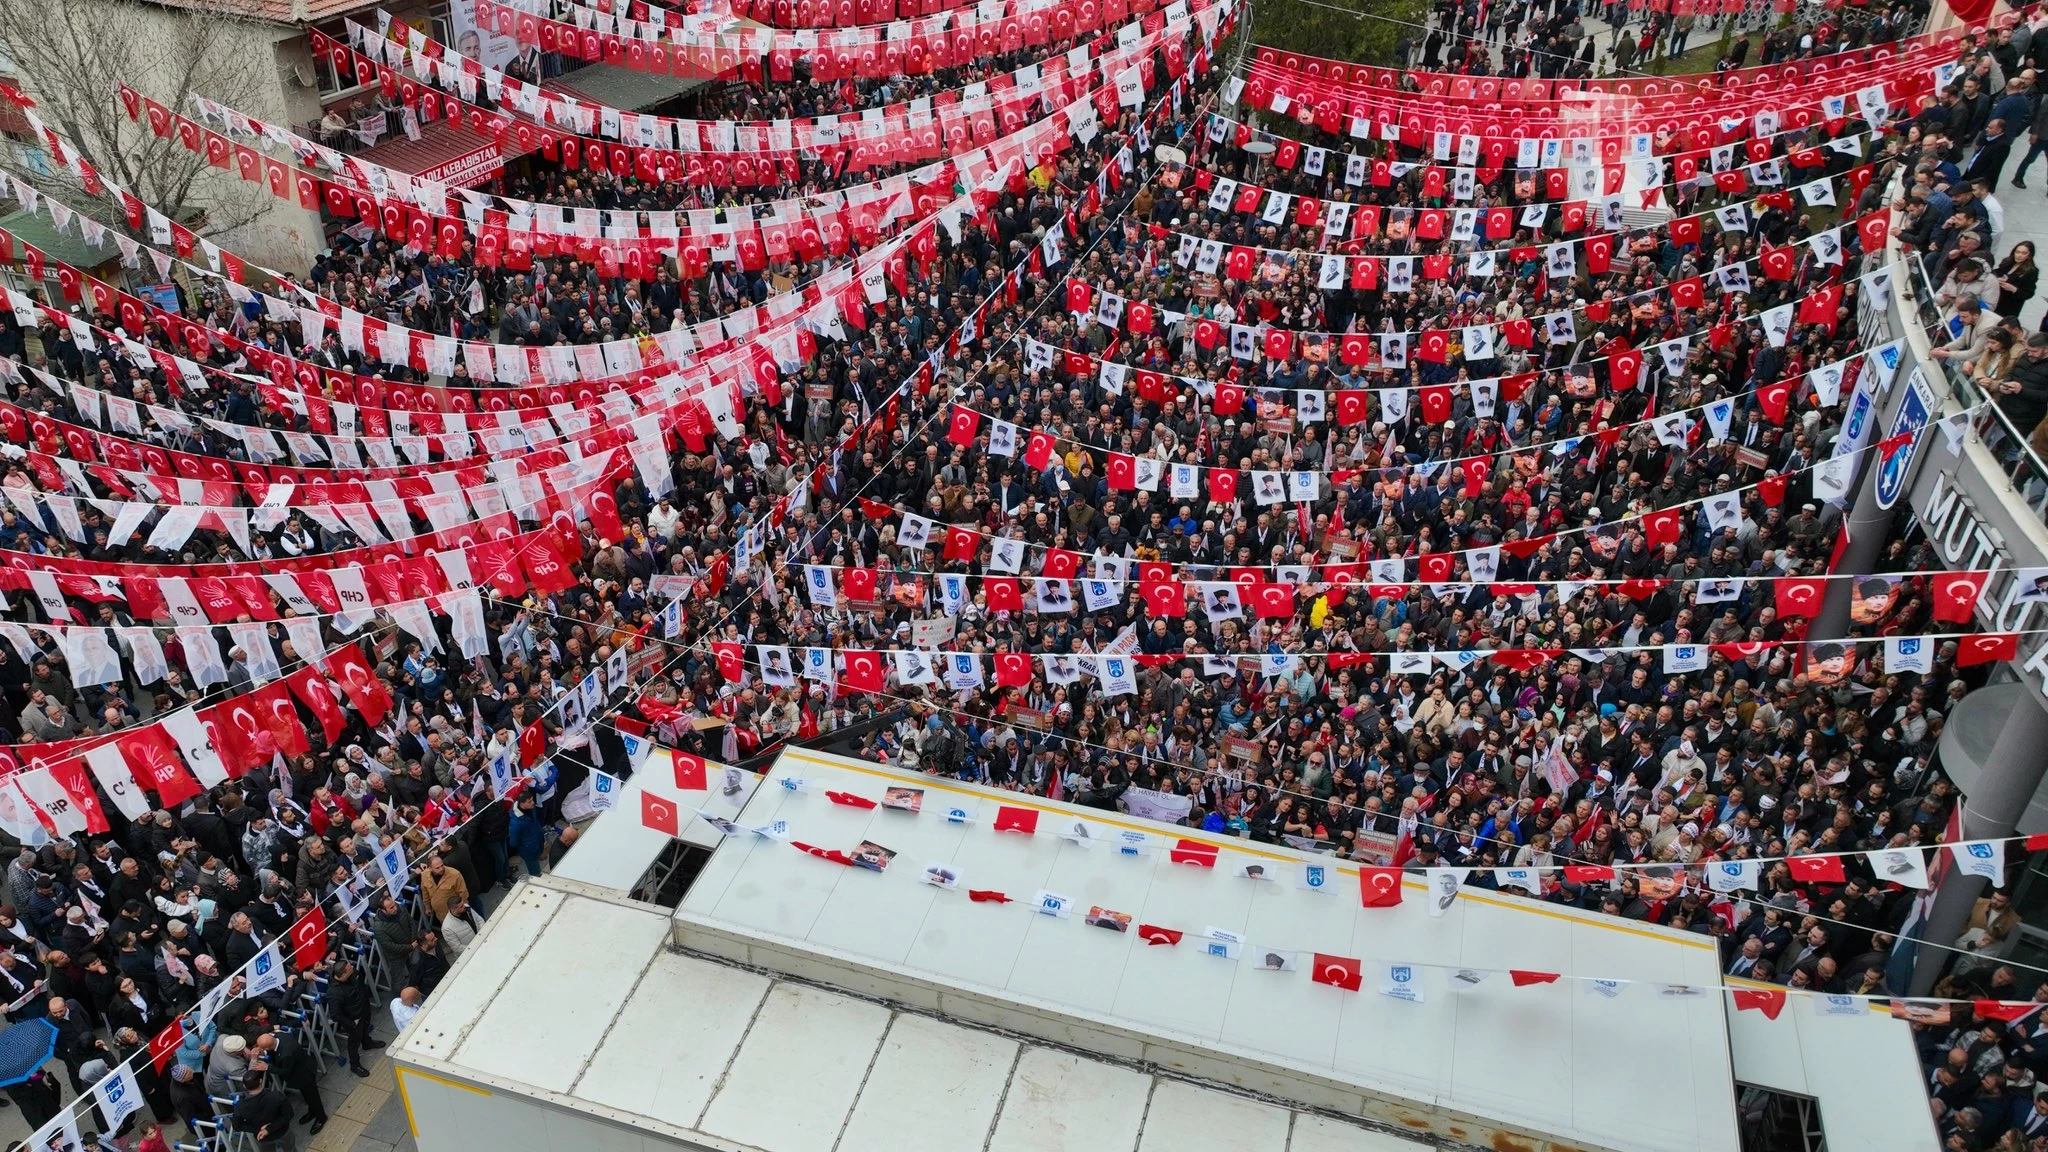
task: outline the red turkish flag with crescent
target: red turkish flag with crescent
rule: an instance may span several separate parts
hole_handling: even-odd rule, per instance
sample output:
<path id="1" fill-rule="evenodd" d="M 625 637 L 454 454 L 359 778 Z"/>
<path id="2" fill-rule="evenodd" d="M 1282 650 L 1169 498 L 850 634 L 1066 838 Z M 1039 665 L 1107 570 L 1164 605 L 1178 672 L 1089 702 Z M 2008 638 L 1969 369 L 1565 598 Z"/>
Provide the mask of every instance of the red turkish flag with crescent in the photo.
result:
<path id="1" fill-rule="evenodd" d="M 1359 874 L 1362 906 L 1367 908 L 1398 906 L 1402 901 L 1402 870 L 1398 867 L 1361 866 Z"/>
<path id="2" fill-rule="evenodd" d="M 373 727 L 381 724 L 392 706 L 392 699 L 385 685 L 379 680 L 370 664 L 356 645 L 350 644 L 336 650 L 326 658 L 324 671 L 342 686 L 344 692 L 366 723 Z"/>
<path id="3" fill-rule="evenodd" d="M 1360 991 L 1362 984 L 1362 967 L 1359 959 L 1318 953 L 1314 953 L 1311 976 L 1313 982 L 1355 992 Z"/>
<path id="4" fill-rule="evenodd" d="M 1826 580 L 1819 578 L 1782 578 L 1775 581 L 1774 594 L 1774 603 L 1780 617 L 1795 616 L 1810 618 L 1817 616 L 1826 593 Z"/>
<path id="5" fill-rule="evenodd" d="M 326 740 L 330 745 L 337 741 L 346 727 L 346 717 L 325 677 L 313 667 L 301 669 L 285 680 L 295 695 L 313 712 L 320 724 Z"/>
<path id="6" fill-rule="evenodd" d="M 884 673 L 880 656 L 876 652 L 861 650 L 850 650 L 843 653 L 844 670 L 839 680 L 840 688 L 853 692 L 878 693 L 884 690 Z"/>
<path id="7" fill-rule="evenodd" d="M 326 959 L 329 947 L 328 923 L 320 906 L 316 904 L 293 923 L 289 931 L 294 966 L 303 971 Z"/>
<path id="8" fill-rule="evenodd" d="M 996 653 L 994 657 L 994 683 L 999 686 L 1024 686 L 1030 683 L 1034 675 L 1033 658 L 1027 653 Z"/>
<path id="9" fill-rule="evenodd" d="M 299 756 L 309 751 L 310 745 L 302 722 L 284 684 L 272 682 L 250 694 L 259 719 L 280 752 L 287 756 Z"/>
<path id="10" fill-rule="evenodd" d="M 1950 623 L 1968 623 L 1973 619 L 1975 606 L 1988 579 L 1988 572 L 1950 572 L 1936 575 L 1932 582 L 1931 592 L 1933 600 L 1932 619 L 1937 622 Z"/>

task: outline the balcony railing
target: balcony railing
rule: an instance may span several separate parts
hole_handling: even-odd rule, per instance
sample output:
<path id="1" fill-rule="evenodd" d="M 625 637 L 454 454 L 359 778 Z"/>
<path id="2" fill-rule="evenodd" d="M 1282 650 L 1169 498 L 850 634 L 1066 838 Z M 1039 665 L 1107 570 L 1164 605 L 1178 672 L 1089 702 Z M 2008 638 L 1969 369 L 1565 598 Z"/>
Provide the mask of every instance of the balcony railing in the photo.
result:
<path id="1" fill-rule="evenodd" d="M 1928 358 L 1923 364 L 1925 371 L 1942 373 L 1959 406 L 1972 409 L 1970 421 L 1981 442 L 1991 451 L 2021 501 L 2041 523 L 2048 526 L 2048 465 L 2029 443 L 2033 428 L 2018 429 L 1990 395 L 1966 374 L 1958 360 Z M 1921 256 L 1915 253 L 1901 261 L 1908 271 L 1916 315 L 1937 346 L 1952 339 Z"/>

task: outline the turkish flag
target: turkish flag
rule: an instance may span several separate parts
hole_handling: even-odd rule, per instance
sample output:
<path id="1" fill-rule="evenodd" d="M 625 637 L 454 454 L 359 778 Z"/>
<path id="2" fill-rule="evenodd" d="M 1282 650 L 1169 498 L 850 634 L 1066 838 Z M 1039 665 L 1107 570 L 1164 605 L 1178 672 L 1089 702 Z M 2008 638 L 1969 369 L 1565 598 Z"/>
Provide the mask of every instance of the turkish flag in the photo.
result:
<path id="1" fill-rule="evenodd" d="M 1639 383 L 1643 357 L 1639 350 L 1626 350 L 1612 354 L 1609 361 L 1609 381 L 1612 388 L 1618 391 L 1632 390 Z"/>
<path id="2" fill-rule="evenodd" d="M 1141 924 L 1138 928 L 1138 936 L 1150 946 L 1164 945 L 1169 946 L 1177 945 L 1185 934 L 1180 930 L 1172 929 L 1150 924 Z"/>
<path id="3" fill-rule="evenodd" d="M 1169 862 L 1211 868 L 1216 865 L 1220 852 L 1217 846 L 1203 841 L 1181 838 L 1169 852 Z"/>
<path id="4" fill-rule="evenodd" d="M 287 678 L 286 682 L 296 696 L 314 713 L 322 728 L 326 741 L 331 745 L 337 742 L 346 726 L 346 717 L 333 695 L 327 679 L 317 670 L 307 666 Z"/>
<path id="5" fill-rule="evenodd" d="M 994 681 L 997 686 L 1024 686 L 1030 683 L 1034 675 L 1033 658 L 1027 653 L 996 653 L 994 657 Z"/>
<path id="6" fill-rule="evenodd" d="M 1428 330 L 1423 333 L 1417 347 L 1416 356 L 1421 361 L 1442 364 L 1448 362 L 1449 352 L 1449 340 L 1448 333 L 1440 330 Z M 1449 390 L 1444 388 L 1446 395 Z"/>
<path id="7" fill-rule="evenodd" d="M 952 413 L 946 435 L 948 441 L 963 448 L 972 446 L 980 421 L 979 414 L 967 408 L 956 406 Z"/>
<path id="8" fill-rule="evenodd" d="M 1586 271 L 1590 274 L 1597 275 L 1606 273 L 1610 268 L 1614 245 L 1613 236 L 1606 234 L 1587 236 L 1584 242 Z"/>
<path id="9" fill-rule="evenodd" d="M 1969 623 L 1973 618 L 1975 605 L 1988 578 L 1989 572 L 1952 572 L 1938 574 L 1933 578 L 1931 591 L 1933 600 L 1932 619 L 1937 622 L 1950 623 Z"/>
<path id="10" fill-rule="evenodd" d="M 1049 466 L 1056 440 L 1051 434 L 1043 431 L 1034 431 L 1028 438 L 1024 455 L 1024 462 L 1034 470 L 1043 471 Z"/>
<path id="11" fill-rule="evenodd" d="M 1247 282 L 1252 278 L 1256 265 L 1256 256 L 1252 249 L 1242 246 L 1232 247 L 1226 258 L 1225 265 L 1225 273 L 1228 278 Z"/>
<path id="12" fill-rule="evenodd" d="M 743 645 L 735 642 L 717 642 L 712 645 L 717 667 L 721 677 L 728 682 L 737 682 L 744 678 L 745 672 Z"/>
<path id="13" fill-rule="evenodd" d="M 1311 975 L 1313 982 L 1356 992 L 1362 987 L 1362 968 L 1359 959 L 1318 953 L 1314 954 Z"/>
<path id="14" fill-rule="evenodd" d="M 1260 618 L 1284 618 L 1295 614 L 1295 598 L 1293 586 L 1285 583 L 1259 583 L 1250 591 L 1250 599 L 1256 616 Z"/>
<path id="15" fill-rule="evenodd" d="M 672 837 L 680 834 L 680 821 L 678 806 L 672 801 L 658 797 L 644 789 L 641 795 L 641 823 L 646 827 L 665 833 Z"/>
<path id="16" fill-rule="evenodd" d="M 1422 554 L 1418 559 L 1418 576 L 1421 583 L 1441 583 L 1449 581 L 1454 572 L 1454 557 L 1448 553 Z"/>
<path id="17" fill-rule="evenodd" d="M 1678 542 L 1682 534 L 1682 521 L 1680 512 L 1674 509 L 1665 509 L 1645 514 L 1640 521 L 1648 544 L 1653 548 L 1660 547 L 1664 544 Z"/>
<path id="18" fill-rule="evenodd" d="M 860 604 L 870 604 L 876 602 L 876 591 L 877 575 L 874 568 L 846 568 L 842 578 L 842 590 L 847 600 Z"/>
<path id="19" fill-rule="evenodd" d="M 1109 489 L 1122 491 L 1135 490 L 1135 461 L 1132 456 L 1120 453 L 1109 453 L 1106 461 L 1105 480 Z"/>
<path id="20" fill-rule="evenodd" d="M 1832 855 L 1816 856 L 1794 856 L 1785 858 L 1785 862 L 1793 880 L 1799 883 L 1827 882 L 1838 883 L 1845 882 L 1846 876 L 1841 857 Z"/>
<path id="21" fill-rule="evenodd" d="M 1824 578 L 1813 577 L 1809 578 L 1781 578 L 1774 581 L 1775 605 L 1780 617 L 1803 617 L 1811 619 L 1817 616 L 1824 599 L 1827 585 Z"/>
<path id="22" fill-rule="evenodd" d="M 160 725 L 152 725 L 126 730 L 117 737 L 115 742 L 136 781 L 157 794 L 160 808 L 171 809 L 201 792 L 199 785 L 185 769 L 175 744 Z"/>
<path id="23" fill-rule="evenodd" d="M 1757 399 L 1763 415 L 1770 423 L 1783 425 L 1792 389 L 1792 383 L 1788 381 L 1779 381 L 1757 390 Z"/>
<path id="24" fill-rule="evenodd" d="M 1369 405 L 1367 392 L 1360 390 L 1342 390 L 1337 393 L 1336 412 L 1337 423 L 1341 426 L 1355 425 L 1365 422 L 1369 417 Z"/>
<path id="25" fill-rule="evenodd" d="M 1690 277 L 1673 282 L 1670 287 L 1673 302 L 1675 306 L 1682 309 L 1697 310 L 1704 305 L 1703 281 L 1701 277 Z"/>
<path id="26" fill-rule="evenodd" d="M 680 752 L 672 752 L 672 771 L 676 789 L 684 791 L 708 791 L 708 764 L 702 757 Z"/>
<path id="27" fill-rule="evenodd" d="M 310 748 L 306 732 L 284 683 L 273 682 L 250 694 L 255 705 L 257 716 L 282 753 L 287 756 L 304 755 Z"/>
<path id="28" fill-rule="evenodd" d="M 1884 248 L 1888 239 L 1888 212 L 1883 210 L 1865 215 L 1856 222 L 1860 242 L 1865 254 L 1878 252 Z"/>
<path id="29" fill-rule="evenodd" d="M 944 560 L 971 560 L 979 548 L 980 534 L 971 529 L 956 525 L 952 525 L 947 527 L 943 553 Z"/>
<path id="30" fill-rule="evenodd" d="M 1000 577 L 987 577 L 982 581 L 987 610 L 991 612 L 1021 612 L 1023 608 L 1020 581 L 1014 578 Z"/>
<path id="31" fill-rule="evenodd" d="M 1266 332 L 1263 341 L 1263 348 L 1266 360 L 1284 360 L 1290 355 L 1292 348 L 1292 333 L 1287 330 L 1275 328 Z"/>
<path id="32" fill-rule="evenodd" d="M 852 793 L 840 791 L 828 791 L 825 796 L 834 804 L 862 809 L 874 809 L 878 807 L 877 801 Z"/>
<path id="33" fill-rule="evenodd" d="M 1610 866 L 1592 865 L 1566 865 L 1564 869 L 1565 879 L 1573 883 L 1589 883 L 1601 881 L 1613 881 L 1616 877 L 1616 869 Z"/>
<path id="34" fill-rule="evenodd" d="M 1511 981 L 1515 987 L 1554 983 L 1560 978 L 1558 973 L 1523 970 L 1510 970 Z"/>
<path id="35" fill-rule="evenodd" d="M 166 1064 L 177 1055 L 185 1035 L 182 1016 L 174 1019 L 152 1038 L 148 1046 L 148 1051 L 152 1066 L 161 1074 Z"/>
<path id="36" fill-rule="evenodd" d="M 1004 904 L 1011 902 L 1011 898 L 999 890 L 968 890 L 970 902 Z"/>
<path id="37" fill-rule="evenodd" d="M 1185 586 L 1177 581 L 1151 581 L 1141 583 L 1139 591 L 1148 615 L 1155 617 L 1183 617 L 1186 613 Z"/>
<path id="38" fill-rule="evenodd" d="M 316 904 L 293 923 L 289 931 L 294 966 L 303 971 L 326 959 L 329 948 L 328 923 L 320 906 Z"/>
<path id="39" fill-rule="evenodd" d="M 340 684 L 352 704 L 367 724 L 373 727 L 380 725 L 392 706 L 392 698 L 358 647 L 350 644 L 336 650 L 327 657 L 324 671 Z"/>
<path id="40" fill-rule="evenodd" d="M 1242 411 L 1245 394 L 1243 387 L 1230 382 L 1217 382 L 1215 389 L 1215 394 L 1211 407 L 1216 416 L 1235 416 Z"/>
<path id="41" fill-rule="evenodd" d="M 1016 832 L 1027 834 L 1035 834 L 1039 813 L 1036 809 L 1011 806 L 1000 806 L 997 810 L 992 824 L 993 830 Z"/>
<path id="42" fill-rule="evenodd" d="M 1959 641 L 1956 662 L 1957 667 L 1966 667 L 1998 661 L 2009 661 L 2017 658 L 2017 635 L 2008 633 L 1991 633 L 1964 637 Z"/>
<path id="43" fill-rule="evenodd" d="M 1437 424 L 1448 422 L 1451 418 L 1453 399 L 1452 389 L 1448 385 L 1423 386 L 1418 391 L 1421 412 L 1426 423 Z"/>
<path id="44" fill-rule="evenodd" d="M 1776 989 L 1753 989 L 1737 988 L 1732 990 L 1733 1004 L 1738 1011 L 1753 1010 L 1760 1011 L 1767 1019 L 1776 1020 L 1785 1006 L 1788 997 L 1785 991 Z"/>
<path id="45" fill-rule="evenodd" d="M 2039 1002 L 2021 1001 L 2005 1001 L 1982 999 L 1972 1001 L 1972 1014 L 1981 1019 L 1993 1019 L 2009 1023 L 2016 1022 L 2042 1009 L 2043 1005 Z"/>
<path id="46" fill-rule="evenodd" d="M 1359 873 L 1362 907 L 1389 907 L 1399 905 L 1402 901 L 1402 869 L 1395 867 L 1361 866 Z"/>
<path id="47" fill-rule="evenodd" d="M 884 677 L 880 656 L 872 651 L 850 650 L 842 653 L 845 667 L 840 680 L 841 687 L 854 692 L 879 693 L 884 690 Z"/>
<path id="48" fill-rule="evenodd" d="M 1790 280 L 1794 275 L 1795 260 L 1789 247 L 1777 248 L 1766 247 L 1760 257 L 1763 271 L 1766 278 L 1779 281 Z"/>
<path id="49" fill-rule="evenodd" d="M 1699 217 L 1691 216 L 1672 220 L 1669 226 L 1671 243 L 1678 246 L 1697 246 L 1701 239 L 1701 222 Z"/>
<path id="50" fill-rule="evenodd" d="M 1230 503 L 1236 500 L 1239 477 L 1239 473 L 1233 469 L 1212 469 L 1207 474 L 1208 495 L 1211 501 L 1219 503 Z"/>
<path id="51" fill-rule="evenodd" d="M 1076 576 L 1081 558 L 1080 554 L 1070 550 L 1051 548 L 1046 551 L 1041 573 L 1045 577 L 1055 579 L 1072 579 Z"/>
<path id="52" fill-rule="evenodd" d="M 1093 295 L 1091 286 L 1086 282 L 1075 279 L 1069 280 L 1066 290 L 1066 299 L 1067 311 L 1080 314 L 1093 313 Z"/>

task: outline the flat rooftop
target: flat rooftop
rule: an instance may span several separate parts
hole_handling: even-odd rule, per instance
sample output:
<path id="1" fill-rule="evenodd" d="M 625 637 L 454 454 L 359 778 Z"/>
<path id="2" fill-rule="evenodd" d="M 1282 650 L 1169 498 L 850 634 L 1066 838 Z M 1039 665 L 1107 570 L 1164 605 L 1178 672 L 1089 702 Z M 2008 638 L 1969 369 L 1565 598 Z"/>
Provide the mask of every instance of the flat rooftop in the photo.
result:
<path id="1" fill-rule="evenodd" d="M 391 1049 L 409 1114 L 426 1147 L 548 1148 L 549 1134 L 568 1135 L 550 1112 L 568 1111 L 620 1130 L 616 1148 L 694 1147 L 771 1152 L 1104 1152 L 1420 1152 L 1426 1145 L 1332 1117 L 1022 1037 L 994 1032 L 672 948 L 668 911 L 549 876 L 526 884 L 491 917 L 448 981 Z M 473 1092 L 491 1096 L 490 1108 L 457 1109 Z"/>
<path id="2" fill-rule="evenodd" d="M 850 758 L 793 749 L 778 760 L 738 816 L 744 826 L 784 820 L 791 839 L 850 853 L 866 842 L 896 853 L 885 872 L 836 866 L 762 836 L 733 836 L 714 852 L 675 914 L 674 940 L 688 951 L 794 975 L 988 1026 L 1325 1110 L 1476 1145 L 1519 1141 L 1633 1152 L 1735 1149 L 1738 1143 L 1728 1027 L 1714 942 L 1699 936 L 1468 888 L 1441 917 L 1429 915 L 1420 878 L 1409 877 L 1403 905 L 1362 909 L 1355 868 L 1339 866 L 1328 890 L 1309 891 L 1294 880 L 1303 865 L 1332 859 L 1195 832 L 1220 853 L 1214 869 L 1172 863 L 1163 850 L 1127 857 L 1110 841 L 1126 833 L 1157 836 L 1168 846 L 1183 832 L 1105 812 L 896 771 Z M 1364 960 L 1365 987 L 1358 993 L 1313 983 L 1305 971 L 1276 972 L 1208 955 L 1191 939 L 1214 928 L 1242 935 L 1251 951 L 1321 952 Z M 1082 918 L 1093 907 L 1185 931 L 1180 947 L 1149 947 L 1135 931 L 1102 931 Z M 826 797 L 834 789 L 880 800 L 886 787 L 922 788 L 921 812 L 846 806 Z M 1586 979 L 1515 988 L 1502 970 L 1510 967 L 1631 982 L 1618 997 L 1601 995 Z M 1380 994 L 1386 964 L 1421 965 L 1422 1003 Z M 1037 835 L 992 830 L 999 804 L 1039 812 Z M 1033 911 L 1039 892 L 1065 895 L 1078 914 L 1056 919 Z M 934 864 L 959 876 L 953 891 L 921 882 Z M 1001 889 L 1016 904 L 973 903 L 967 889 Z M 1496 970 L 1476 987 L 1452 983 L 1456 968 Z M 1090 843 L 1053 834 L 1078 819 L 1092 828 Z M 1245 879 L 1238 866 L 1263 863 L 1275 879 Z M 946 808 L 962 807 L 972 823 L 949 822 Z"/>

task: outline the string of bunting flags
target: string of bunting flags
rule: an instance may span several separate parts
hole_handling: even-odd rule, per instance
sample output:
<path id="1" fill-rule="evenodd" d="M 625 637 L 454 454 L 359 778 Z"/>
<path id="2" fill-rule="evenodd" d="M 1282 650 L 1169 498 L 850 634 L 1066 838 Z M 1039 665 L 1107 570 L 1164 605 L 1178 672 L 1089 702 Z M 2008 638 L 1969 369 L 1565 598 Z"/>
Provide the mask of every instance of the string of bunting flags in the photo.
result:
<path id="1" fill-rule="evenodd" d="M 1377 974 L 1381 994 L 1422 1003 L 1436 986 L 1455 992 L 1505 975 L 1514 987 L 1561 984 L 1613 999 L 1644 982 L 1539 970 L 1363 959 L 1330 954 L 1224 929 L 1139 922 L 1134 915 L 1049 890 L 1014 895 L 998 888 L 979 888 L 956 864 L 942 862 L 926 865 L 914 881 L 992 907 L 1015 905 L 1023 912 L 1119 933 L 1131 932 L 1150 948 L 1188 945 L 1207 956 L 1273 972 L 1306 972 L 1310 981 L 1350 992 L 1362 992 L 1368 971 Z M 800 776 L 770 776 L 785 792 L 821 795 L 834 806 L 900 812 L 904 819 L 938 819 L 1003 835 L 1054 838 L 1081 849 L 1130 858 L 1164 858 L 1171 864 L 1209 870 L 1258 886 L 1288 883 L 1301 891 L 1336 896 L 1354 870 L 1325 863 L 1279 859 L 1267 852 L 1241 852 L 1217 843 L 1017 805 L 996 804 L 985 817 L 977 800 L 949 797 L 940 805 L 927 804 L 927 789 L 908 785 L 887 788 L 880 799 L 845 790 L 819 789 Z M 1966 1005 L 1980 1018 L 2017 1021 L 2048 1007 L 2040 1002 L 1813 993 L 1739 980 L 1710 985 L 1652 985 L 1658 996 L 1686 996 L 1728 992 L 1738 1010 L 1756 1010 L 1775 1020 L 1793 996 L 1807 996 L 1820 1016 L 1861 1015 L 1884 1003 L 1893 1014 L 1909 1018 L 1936 1005 Z M 788 818 L 749 826 L 643 787 L 639 819 L 644 826 L 674 837 L 691 814 L 728 836 L 773 841 L 837 866 L 874 873 L 904 875 L 909 870 L 893 867 L 897 852 L 871 838 L 848 850 L 808 843 Z M 1913 848 L 1732 861 L 1707 866 L 1709 886 L 1723 894 L 1749 888 L 1768 866 L 1784 863 L 1800 882 L 1844 883 L 1843 859 L 1861 856 L 1888 881 L 1923 888 L 1928 884 L 1923 849 Z M 1411 875 L 1419 881 L 1430 917 L 1447 915 L 1471 869 L 1359 865 L 1355 873 L 1360 908 L 1383 909 L 1404 905 Z M 1621 873 L 1662 866 L 1622 864 L 1605 866 L 1571 864 L 1491 869 L 1497 886 L 1541 895 L 1546 881 L 1580 884 L 1614 880 Z M 2006 845 L 2015 843 L 2028 852 L 2048 849 L 2048 834 L 1945 844 L 1959 869 L 2002 883 Z M 706 764 L 701 758 L 674 752 L 676 788 L 685 791 L 706 790 Z"/>

